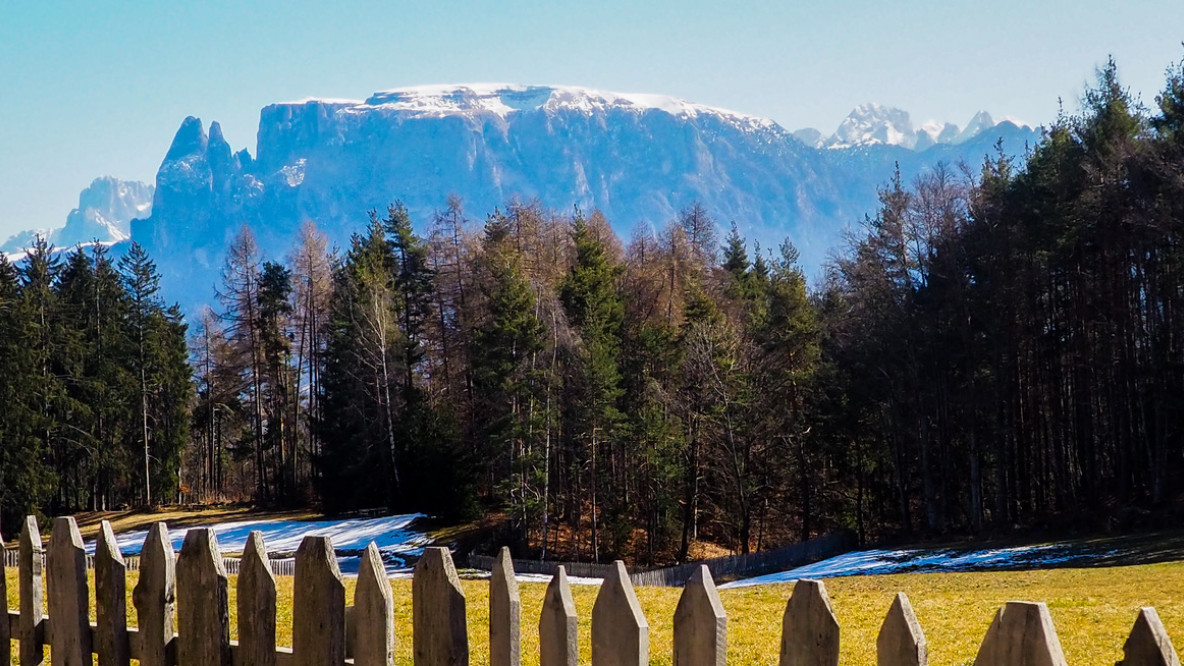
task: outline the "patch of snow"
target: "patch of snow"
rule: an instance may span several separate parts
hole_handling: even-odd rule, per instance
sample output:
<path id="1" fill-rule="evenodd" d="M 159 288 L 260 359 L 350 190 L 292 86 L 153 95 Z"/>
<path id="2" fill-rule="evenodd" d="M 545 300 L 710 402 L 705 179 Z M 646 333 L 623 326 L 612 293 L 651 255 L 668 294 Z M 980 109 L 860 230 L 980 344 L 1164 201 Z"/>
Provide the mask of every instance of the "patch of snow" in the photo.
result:
<path id="1" fill-rule="evenodd" d="M 310 96 L 299 100 L 284 102 L 279 104 L 285 106 L 290 105 L 294 106 L 312 103 L 319 103 L 329 105 L 341 105 L 350 106 L 364 104 L 363 100 L 344 98 L 334 98 Z"/>
<path id="2" fill-rule="evenodd" d="M 515 577 L 518 582 L 531 583 L 541 583 L 545 584 L 551 582 L 552 576 L 547 574 L 523 573 L 516 573 Z M 603 584 L 603 579 L 594 577 L 584 577 L 567 575 L 567 581 L 573 585 L 599 585 Z M 490 578 L 492 572 L 480 570 L 461 570 L 460 575 L 465 578 L 484 580 Z M 410 577 L 410 571 L 405 574 L 391 577 Z"/>
<path id="3" fill-rule="evenodd" d="M 470 84 L 444 84 L 404 87 L 377 92 L 365 101 L 344 110 L 360 113 L 375 109 L 406 113 L 413 116 L 430 117 L 458 115 L 490 114 L 504 119 L 512 114 L 528 111 L 576 111 L 587 114 L 616 110 L 640 113 L 654 110 L 681 117 L 696 117 L 702 114 L 715 115 L 742 126 L 774 128 L 777 124 L 770 120 L 721 108 L 694 103 L 668 95 L 603 91 L 579 86 L 551 85 L 540 86 L 505 83 L 474 83 Z"/>
<path id="4" fill-rule="evenodd" d="M 409 528 L 413 521 L 424 516 L 420 514 L 404 514 L 371 519 L 326 520 L 316 521 L 274 520 L 250 520 L 212 525 L 222 552 L 242 552 L 251 531 L 258 530 L 262 532 L 269 554 L 294 553 L 305 536 L 327 536 L 331 538 L 342 570 L 356 573 L 360 562 L 359 554 L 372 542 L 377 545 L 389 572 L 407 569 L 407 558 L 419 556 L 430 540 L 426 534 Z M 137 530 L 116 535 L 117 545 L 124 555 L 138 555 L 147 536 L 147 530 Z M 174 549 L 179 552 L 188 529 L 176 529 L 169 532 Z M 88 553 L 94 553 L 95 542 L 87 542 L 86 547 Z"/>
<path id="5" fill-rule="evenodd" d="M 782 572 L 731 582 L 720 587 L 726 588 L 791 582 L 804 578 L 826 578 L 846 576 L 979 570 L 1005 567 L 1040 566 L 1064 563 L 1084 558 L 1071 544 L 1048 544 L 1043 545 L 975 550 L 938 549 L 922 550 L 918 549 L 853 551 L 818 562 Z"/>
<path id="6" fill-rule="evenodd" d="M 301 158 L 295 164 L 286 166 L 280 169 L 286 183 L 291 187 L 299 186 L 304 181 L 306 160 L 307 159 Z"/>

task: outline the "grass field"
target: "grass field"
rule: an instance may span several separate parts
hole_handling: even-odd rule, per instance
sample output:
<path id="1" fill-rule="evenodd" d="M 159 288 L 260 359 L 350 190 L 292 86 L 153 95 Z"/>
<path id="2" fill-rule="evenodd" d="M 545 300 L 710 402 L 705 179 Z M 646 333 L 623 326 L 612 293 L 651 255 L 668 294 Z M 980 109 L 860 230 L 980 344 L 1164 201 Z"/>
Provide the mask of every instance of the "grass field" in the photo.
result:
<path id="1" fill-rule="evenodd" d="M 1184 638 L 1184 562 L 1123 567 L 1007 572 L 912 574 L 841 578 L 827 581 L 828 592 L 841 627 L 842 664 L 875 665 L 874 645 L 879 626 L 896 590 L 907 593 L 928 638 L 931 665 L 970 664 L 997 608 L 1008 600 L 1035 600 L 1047 602 L 1070 664 L 1114 664 L 1121 656 L 1121 647 L 1140 606 L 1155 605 L 1169 633 Z M 792 586 L 771 585 L 721 591 L 721 596 L 729 617 L 729 665 L 777 664 L 781 616 Z M 671 621 L 680 590 L 671 588 L 637 588 L 637 592 L 650 625 L 651 664 L 671 664 Z M 473 665 L 487 663 L 488 582 L 464 581 Z M 523 606 L 523 663 L 538 663 L 537 620 L 545 584 L 520 584 Z M 396 612 L 396 664 L 411 664 L 411 581 L 393 580 Z M 581 663 L 590 663 L 590 617 L 597 586 L 572 586 L 580 620 Z M 292 578 L 279 578 L 279 643 L 291 645 Z M 8 570 L 10 607 L 16 607 L 15 571 Z M 352 603 L 354 579 L 347 579 L 347 603 Z M 231 611 L 233 628 L 235 580 L 231 580 Z M 135 618 L 129 597 L 129 613 Z"/>

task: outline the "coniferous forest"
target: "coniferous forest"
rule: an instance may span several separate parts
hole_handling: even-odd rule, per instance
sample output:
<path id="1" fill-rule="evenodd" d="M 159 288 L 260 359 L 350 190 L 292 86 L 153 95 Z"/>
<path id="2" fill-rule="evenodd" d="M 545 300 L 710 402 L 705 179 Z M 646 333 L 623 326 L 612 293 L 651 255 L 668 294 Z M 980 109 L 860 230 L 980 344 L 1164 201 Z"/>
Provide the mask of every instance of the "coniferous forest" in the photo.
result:
<path id="1" fill-rule="evenodd" d="M 669 562 L 694 558 L 703 542 L 746 553 L 845 527 L 866 541 L 886 537 L 996 534 L 1016 530 L 1148 528 L 1172 518 L 1184 465 L 1184 66 L 1169 69 L 1165 89 L 1149 109 L 1129 96 L 1110 62 L 1085 94 L 1079 114 L 1059 117 L 1023 159 L 989 156 L 980 164 L 942 166 L 910 182 L 885 183 L 878 212 L 857 224 L 820 279 L 809 284 L 791 244 L 762 248 L 700 206 L 690 206 L 662 228 L 641 228 L 623 240 L 597 211 L 555 211 L 516 201 L 476 219 L 454 198 L 431 221 L 412 220 L 399 203 L 370 215 L 346 247 L 335 248 L 308 222 L 285 257 L 264 257 L 245 226 L 228 253 L 216 301 L 189 323 L 161 301 L 151 260 L 137 246 L 116 263 L 99 247 L 56 256 L 44 243 L 17 265 L 0 260 L 0 501 L 5 522 L 30 509 L 52 513 L 159 502 L 245 501 L 278 506 L 322 505 L 329 512 L 371 507 L 423 511 L 454 521 L 497 515 L 521 548 L 542 556 Z"/>

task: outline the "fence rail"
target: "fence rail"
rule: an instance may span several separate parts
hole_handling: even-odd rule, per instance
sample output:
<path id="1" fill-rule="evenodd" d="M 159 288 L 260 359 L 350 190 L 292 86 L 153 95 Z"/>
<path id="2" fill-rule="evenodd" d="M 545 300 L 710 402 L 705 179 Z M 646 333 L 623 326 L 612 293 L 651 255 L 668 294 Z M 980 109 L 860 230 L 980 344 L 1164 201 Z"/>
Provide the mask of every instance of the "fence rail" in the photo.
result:
<path id="1" fill-rule="evenodd" d="M 270 559 L 273 574 L 279 576 L 295 576 L 295 559 L 290 557 Z M 14 568 L 19 567 L 19 550 L 15 548 L 4 548 L 3 567 Z M 235 575 L 239 573 L 241 558 L 223 557 L 224 566 L 228 574 Z M 129 571 L 140 571 L 140 557 L 136 555 L 124 556 L 125 568 Z M 95 570 L 95 554 L 86 554 L 86 570 Z M 44 553 L 42 557 L 44 567 Z"/>
<path id="2" fill-rule="evenodd" d="M 190 529 L 176 558 L 164 522 L 150 528 L 140 559 L 140 575 L 132 595 L 139 627 L 127 628 L 126 567 L 109 524 L 103 523 L 94 558 L 96 624 L 88 621 L 90 601 L 84 545 L 73 517 L 55 518 L 49 548 L 43 549 L 35 518 L 28 517 L 22 529 L 18 559 L 19 605 L 9 611 L 6 577 L 0 575 L 0 612 L 0 664 L 12 663 L 12 640 L 17 640 L 21 666 L 43 664 L 47 644 L 53 666 L 89 666 L 97 654 L 100 666 L 127 666 L 132 658 L 147 666 L 393 666 L 393 593 L 377 548 L 371 542 L 362 558 L 353 606 L 346 607 L 344 585 L 329 537 L 306 536 L 296 553 L 292 648 L 276 646 L 276 586 L 261 532 L 252 532 L 239 566 L 237 585 L 238 642 L 230 641 L 228 574 L 212 529 Z M 464 593 L 447 548 L 428 548 L 415 567 L 412 589 L 414 666 L 468 666 L 469 650 Z M 649 663 L 649 627 L 623 562 L 615 562 L 600 588 L 591 616 L 592 666 L 644 666 Z M 1008 602 L 995 614 L 974 662 L 976 666 L 1065 666 L 1065 659 L 1048 610 L 1044 603 Z M 724 666 L 727 652 L 727 619 L 708 565 L 699 565 L 686 584 L 673 616 L 673 666 Z M 780 666 L 837 666 L 839 657 L 839 628 L 822 582 L 802 579 L 795 584 L 782 617 Z M 507 548 L 496 559 L 489 597 L 490 666 L 521 666 L 521 602 Z M 578 621 L 565 568 L 560 565 L 547 587 L 539 619 L 540 666 L 573 666 L 578 663 Z M 879 666 L 926 666 L 927 641 L 906 596 L 898 593 L 888 611 L 875 646 Z M 1122 666 L 1178 666 L 1177 656 L 1154 608 L 1142 608 L 1124 647 Z M 48 617 L 41 611 L 48 586 Z"/>
<path id="3" fill-rule="evenodd" d="M 780 571 L 829 558 L 847 552 L 856 546 L 856 535 L 847 531 L 839 531 L 780 548 L 754 553 L 716 558 L 678 566 L 655 568 L 634 568 L 629 574 L 630 582 L 636 586 L 684 586 L 702 566 L 706 566 L 714 579 L 723 580 L 761 575 Z M 549 575 L 555 575 L 559 568 L 563 567 L 567 575 L 594 578 L 605 578 L 616 572 L 615 564 L 606 564 L 514 559 L 513 565 L 516 572 Z M 497 557 L 469 554 L 463 561 L 469 568 L 494 571 Z"/>

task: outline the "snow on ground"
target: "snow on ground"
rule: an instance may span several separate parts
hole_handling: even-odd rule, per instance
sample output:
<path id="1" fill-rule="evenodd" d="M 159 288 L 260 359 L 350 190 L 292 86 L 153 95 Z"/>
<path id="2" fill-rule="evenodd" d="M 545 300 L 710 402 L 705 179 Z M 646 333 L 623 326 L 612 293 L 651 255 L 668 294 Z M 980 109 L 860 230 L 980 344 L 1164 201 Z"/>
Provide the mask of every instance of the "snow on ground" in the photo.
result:
<path id="1" fill-rule="evenodd" d="M 786 571 L 732 582 L 721 586 L 725 588 L 792 582 L 804 578 L 814 579 L 858 575 L 962 571 L 1004 568 L 1038 568 L 1076 563 L 1086 564 L 1097 559 L 1114 555 L 1117 551 L 1095 552 L 1083 551 L 1079 544 L 1064 543 L 1017 547 L 974 550 L 956 549 L 871 550 L 853 551 L 825 560 Z"/>
<path id="2" fill-rule="evenodd" d="M 517 573 L 515 577 L 518 582 L 533 583 L 549 583 L 553 577 L 549 574 Z M 568 575 L 567 579 L 570 585 L 601 585 L 603 582 L 603 578 L 572 576 Z M 491 573 L 487 571 L 474 571 L 472 576 L 465 576 L 480 579 L 485 579 L 490 577 Z"/>
<path id="3" fill-rule="evenodd" d="M 411 527 L 414 520 L 426 517 L 422 514 L 407 514 L 370 519 L 360 519 L 307 521 L 289 520 L 250 520 L 209 525 L 215 531 L 220 549 L 224 554 L 242 552 L 251 531 L 261 530 L 273 563 L 289 561 L 305 535 L 327 536 L 331 538 L 341 573 L 347 576 L 357 575 L 361 561 L 361 552 L 373 541 L 380 550 L 388 577 L 410 579 L 415 561 L 430 542 L 428 535 Z M 117 545 L 125 556 L 139 555 L 147 535 L 147 529 L 116 534 Z M 174 550 L 179 552 L 188 529 L 204 527 L 199 525 L 192 528 L 170 530 L 169 534 Z M 549 583 L 550 575 L 518 574 L 518 581 Z M 601 578 L 568 577 L 572 585 L 600 585 Z M 466 577 L 487 578 L 491 573 L 465 570 Z M 96 546 L 93 541 L 86 543 L 87 552 L 93 554 Z"/>
<path id="4" fill-rule="evenodd" d="M 269 554 L 281 554 L 294 553 L 305 536 L 313 535 L 330 537 L 338 557 L 339 565 L 343 573 L 356 573 L 360 563 L 360 554 L 372 540 L 378 547 L 389 572 L 408 569 L 410 559 L 418 557 L 430 540 L 426 534 L 411 528 L 412 522 L 424 514 L 405 514 L 369 519 L 322 520 L 317 521 L 275 520 L 251 520 L 210 525 L 217 537 L 220 549 L 225 553 L 241 552 L 251 531 L 258 530 L 262 532 Z M 119 534 L 116 538 L 119 549 L 125 555 L 139 555 L 148 530 L 138 530 Z M 174 549 L 179 551 L 188 529 L 176 529 L 169 532 Z M 91 542 L 86 544 L 87 553 L 93 553 L 95 544 Z"/>

